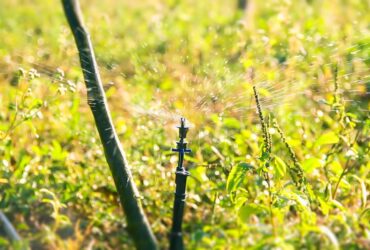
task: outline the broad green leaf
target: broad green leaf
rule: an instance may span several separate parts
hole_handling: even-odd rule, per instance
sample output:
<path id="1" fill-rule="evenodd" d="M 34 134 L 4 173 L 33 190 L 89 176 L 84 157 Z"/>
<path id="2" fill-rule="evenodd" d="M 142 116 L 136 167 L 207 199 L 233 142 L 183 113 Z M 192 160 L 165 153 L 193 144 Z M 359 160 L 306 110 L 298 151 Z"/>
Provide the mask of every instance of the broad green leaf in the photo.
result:
<path id="1" fill-rule="evenodd" d="M 330 201 L 329 199 L 329 204 L 333 207 L 338 208 L 343 211 L 345 211 L 345 208 L 339 201 L 332 199 Z"/>
<path id="2" fill-rule="evenodd" d="M 302 166 L 303 170 L 307 173 L 311 173 L 314 169 L 321 167 L 322 167 L 322 164 L 320 160 L 316 158 L 310 158 L 308 159 L 307 159 L 302 162 Z"/>
<path id="3" fill-rule="evenodd" d="M 330 144 L 335 144 L 339 142 L 339 137 L 333 132 L 329 132 L 320 136 L 316 142 L 317 147 L 318 146 Z"/>
<path id="4" fill-rule="evenodd" d="M 329 169 L 335 173 L 337 175 L 339 175 L 343 170 L 343 168 L 341 164 L 339 163 L 341 162 L 335 161 L 332 162 L 328 165 Z"/>
<path id="5" fill-rule="evenodd" d="M 363 218 L 368 219 L 366 220 L 370 220 L 370 208 L 365 208 L 367 209 L 364 209 L 361 213 L 359 217 L 359 221 L 360 220 Z"/>
<path id="6" fill-rule="evenodd" d="M 241 163 L 233 167 L 228 177 L 227 182 L 227 186 L 226 188 L 228 193 L 230 193 L 234 191 L 241 185 L 248 170 L 254 169 L 252 168 L 254 167 L 249 164 L 245 163 Z"/>
<path id="7" fill-rule="evenodd" d="M 301 209 L 308 210 L 309 208 L 309 203 L 308 198 L 300 194 L 298 194 L 294 192 L 289 191 L 285 190 L 287 191 L 282 191 L 281 194 L 285 197 L 290 200 L 295 201 L 295 202 Z"/>
<path id="8" fill-rule="evenodd" d="M 273 167 L 274 165 L 275 173 L 276 173 L 278 177 L 284 177 L 286 174 L 286 168 L 287 168 L 285 163 L 280 157 L 276 156 L 274 156 L 274 162 Z"/>
<path id="9" fill-rule="evenodd" d="M 5 238 L 0 236 L 0 246 L 2 249 L 6 249 L 8 246 L 10 249 L 9 244 L 10 243 L 8 239 Z"/>
<path id="10" fill-rule="evenodd" d="M 224 127 L 231 129 L 240 129 L 240 123 L 237 119 L 233 118 L 225 118 L 223 122 Z"/>
<path id="11" fill-rule="evenodd" d="M 284 241 L 280 241 L 276 244 L 281 248 L 279 249 L 286 250 L 292 250 L 296 249 L 294 245 Z"/>
<path id="12" fill-rule="evenodd" d="M 248 199 L 246 195 L 243 195 L 243 192 L 241 196 L 239 193 L 235 200 L 235 206 L 238 210 L 242 205 L 243 207 L 243 205 Z"/>
<path id="13" fill-rule="evenodd" d="M 302 141 L 297 139 L 289 138 L 288 137 L 287 142 L 291 147 L 296 148 L 294 147 L 299 147 L 302 143 Z"/>
<path id="14" fill-rule="evenodd" d="M 321 212 L 325 215 L 329 215 L 328 214 L 330 210 L 330 207 L 328 203 L 323 199 L 319 197 L 316 199 L 318 200 L 320 204 L 320 208 Z"/>
<path id="15" fill-rule="evenodd" d="M 265 206 L 257 204 L 252 203 L 241 207 L 238 214 L 240 219 L 243 221 L 244 221 L 248 220 L 251 215 L 256 214 L 267 213 L 268 209 Z"/>

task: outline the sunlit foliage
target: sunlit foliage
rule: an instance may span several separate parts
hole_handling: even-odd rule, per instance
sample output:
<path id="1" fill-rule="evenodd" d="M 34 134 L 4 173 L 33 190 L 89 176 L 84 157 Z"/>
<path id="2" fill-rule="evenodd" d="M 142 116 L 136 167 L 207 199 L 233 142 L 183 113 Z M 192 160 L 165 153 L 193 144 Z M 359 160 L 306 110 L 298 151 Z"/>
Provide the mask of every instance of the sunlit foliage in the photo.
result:
<path id="1" fill-rule="evenodd" d="M 360 0 L 318 0 L 252 1 L 245 13 L 237 9 L 237 1 L 205 0 L 80 1 L 95 48 L 115 126 L 125 150 L 141 195 L 142 203 L 161 246 L 166 247 L 171 223 L 176 157 L 171 151 L 177 136 L 175 128 L 181 115 L 190 121 L 189 146 L 193 152 L 186 159 L 190 174 L 184 227 L 187 249 L 366 249 L 370 244 L 369 175 L 369 146 L 370 122 L 369 115 L 370 67 L 369 2 Z M 0 209 L 9 217 L 24 241 L 34 249 L 79 249 L 90 246 L 97 249 L 117 249 L 134 247 L 125 229 L 125 221 L 86 99 L 86 94 L 73 39 L 58 1 L 32 0 L 1 0 L 0 8 Z M 11 244 L 0 229 L 0 248 L 8 248 Z M 253 87 L 258 91 L 260 113 L 257 109 Z"/>

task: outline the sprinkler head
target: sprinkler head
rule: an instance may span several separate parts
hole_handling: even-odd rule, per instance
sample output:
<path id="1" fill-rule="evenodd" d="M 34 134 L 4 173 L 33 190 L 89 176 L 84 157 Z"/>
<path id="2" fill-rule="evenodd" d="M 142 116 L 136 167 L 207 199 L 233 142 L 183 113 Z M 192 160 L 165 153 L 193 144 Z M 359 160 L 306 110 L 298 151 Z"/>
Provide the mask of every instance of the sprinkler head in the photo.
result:
<path id="1" fill-rule="evenodd" d="M 185 124 L 186 121 L 185 118 L 181 118 L 180 121 L 180 126 L 176 127 L 179 129 L 179 137 L 180 139 L 177 143 L 176 141 L 177 147 L 177 148 L 171 150 L 175 152 L 179 152 L 182 154 L 191 152 L 191 150 L 187 149 L 187 143 L 185 139 L 188 131 L 190 129 Z"/>
<path id="2" fill-rule="evenodd" d="M 180 121 L 180 126 L 176 127 L 179 129 L 179 135 L 180 139 L 185 139 L 188 131 L 189 129 L 189 127 L 184 124 L 186 124 L 186 120 L 185 118 L 181 118 Z"/>

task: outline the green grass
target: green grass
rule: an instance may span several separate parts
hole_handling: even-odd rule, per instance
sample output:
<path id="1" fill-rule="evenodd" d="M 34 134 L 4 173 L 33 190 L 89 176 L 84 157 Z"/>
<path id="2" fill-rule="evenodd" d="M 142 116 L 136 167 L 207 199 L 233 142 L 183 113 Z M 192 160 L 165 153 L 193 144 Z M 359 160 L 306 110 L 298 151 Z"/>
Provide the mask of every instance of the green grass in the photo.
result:
<path id="1" fill-rule="evenodd" d="M 155 1 L 81 1 L 84 16 L 93 41 L 114 122 L 142 197 L 142 203 L 162 248 L 167 246 L 172 214 L 176 156 L 170 151 L 177 138 L 176 126 L 181 115 L 190 121 L 189 146 L 193 152 L 186 160 L 190 173 L 184 228 L 187 249 L 365 249 L 370 244 L 369 203 L 369 142 L 370 126 L 369 111 L 370 67 L 369 2 L 360 0 L 306 1 L 256 1 L 253 9 L 244 19 L 232 1 L 159 0 Z M 90 246 L 96 249 L 132 248 L 133 244 L 125 230 L 125 221 L 86 99 L 86 94 L 73 39 L 58 1 L 31 0 L 4 0 L 0 5 L 0 208 L 10 219 L 23 239 L 34 249 L 79 249 Z M 266 129 L 261 125 L 252 88 L 256 85 Z M 0 229 L 0 248 L 7 249 L 12 245 Z M 264 134 L 271 139 L 271 150 L 266 154 Z M 303 178 L 292 170 L 303 168 Z M 303 180 L 301 188 L 294 179 Z"/>

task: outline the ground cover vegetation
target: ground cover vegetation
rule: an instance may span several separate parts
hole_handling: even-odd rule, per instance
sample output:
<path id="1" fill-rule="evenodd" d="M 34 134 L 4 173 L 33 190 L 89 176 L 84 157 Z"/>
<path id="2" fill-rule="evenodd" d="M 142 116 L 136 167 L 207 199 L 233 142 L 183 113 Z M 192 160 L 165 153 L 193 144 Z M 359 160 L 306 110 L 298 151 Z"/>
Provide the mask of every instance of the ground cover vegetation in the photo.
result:
<path id="1" fill-rule="evenodd" d="M 181 116 L 187 118 L 190 126 L 188 140 L 192 153 L 186 156 L 186 165 L 191 175 L 188 180 L 188 193 L 184 223 L 184 238 L 187 249 L 366 249 L 370 246 L 369 171 L 370 120 L 369 116 L 370 66 L 369 2 L 360 0 L 302 1 L 249 1 L 247 11 L 237 9 L 237 1 L 205 0 L 81 1 L 81 6 L 94 46 L 114 124 L 125 151 L 140 194 L 140 200 L 161 248 L 168 248 L 168 234 L 171 225 L 176 157 L 171 150 L 177 139 L 176 127 Z M 12 222 L 25 244 L 34 249 L 132 249 L 133 242 L 126 230 L 126 222 L 89 108 L 75 44 L 64 15 L 60 2 L 39 0 L 0 1 L 0 209 Z M 17 248 L 0 228 L 0 249 Z"/>

